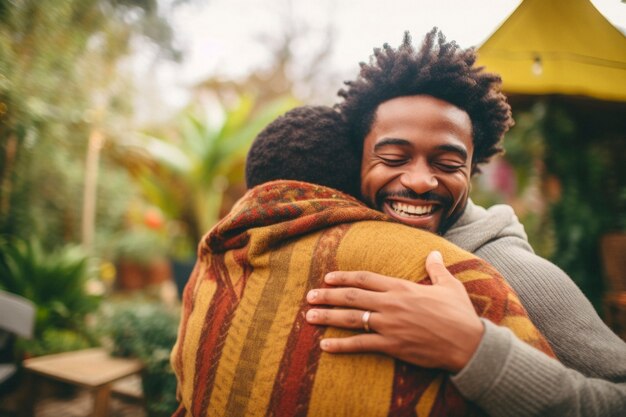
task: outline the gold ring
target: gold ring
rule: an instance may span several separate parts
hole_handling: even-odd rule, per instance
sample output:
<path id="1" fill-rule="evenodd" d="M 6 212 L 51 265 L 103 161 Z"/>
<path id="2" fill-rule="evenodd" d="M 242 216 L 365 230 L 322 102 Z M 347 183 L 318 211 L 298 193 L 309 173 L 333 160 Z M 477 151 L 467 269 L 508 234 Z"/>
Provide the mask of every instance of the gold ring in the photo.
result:
<path id="1" fill-rule="evenodd" d="M 369 311 L 365 311 L 362 316 L 362 321 L 365 332 L 370 332 L 369 320 L 371 315 L 371 312 Z"/>

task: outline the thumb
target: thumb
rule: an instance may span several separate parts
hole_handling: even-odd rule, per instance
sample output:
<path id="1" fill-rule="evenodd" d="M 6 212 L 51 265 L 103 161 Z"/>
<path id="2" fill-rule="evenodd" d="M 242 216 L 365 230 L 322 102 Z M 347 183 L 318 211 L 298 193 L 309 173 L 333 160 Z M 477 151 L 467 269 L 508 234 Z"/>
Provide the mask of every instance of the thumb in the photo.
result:
<path id="1" fill-rule="evenodd" d="M 433 285 L 441 284 L 445 280 L 452 278 L 454 278 L 450 273 L 445 267 L 443 261 L 442 254 L 438 251 L 431 251 L 427 257 L 425 266 Z"/>

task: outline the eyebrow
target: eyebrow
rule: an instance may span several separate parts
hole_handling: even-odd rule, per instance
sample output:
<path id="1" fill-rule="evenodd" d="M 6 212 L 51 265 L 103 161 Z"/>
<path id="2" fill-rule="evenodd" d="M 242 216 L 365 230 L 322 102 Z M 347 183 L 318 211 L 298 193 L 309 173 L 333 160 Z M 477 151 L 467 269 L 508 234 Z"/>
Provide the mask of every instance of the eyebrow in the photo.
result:
<path id="1" fill-rule="evenodd" d="M 404 139 L 396 138 L 385 138 L 383 139 L 382 139 L 374 145 L 374 151 L 378 151 L 381 148 L 388 146 L 396 145 L 403 146 L 410 146 L 410 142 Z"/>
<path id="2" fill-rule="evenodd" d="M 445 144 L 437 146 L 437 149 L 448 152 L 456 153 L 460 155 L 463 159 L 467 160 L 468 155 L 467 150 L 463 147 L 458 145 L 448 144 Z"/>
<path id="3" fill-rule="evenodd" d="M 410 142 L 404 139 L 398 138 L 385 138 L 377 142 L 374 146 L 374 151 L 377 151 L 381 148 L 388 146 L 409 146 L 412 144 Z M 467 150 L 463 147 L 458 145 L 450 144 L 437 145 L 436 149 L 442 151 L 455 153 L 459 155 L 466 160 L 468 156 Z"/>

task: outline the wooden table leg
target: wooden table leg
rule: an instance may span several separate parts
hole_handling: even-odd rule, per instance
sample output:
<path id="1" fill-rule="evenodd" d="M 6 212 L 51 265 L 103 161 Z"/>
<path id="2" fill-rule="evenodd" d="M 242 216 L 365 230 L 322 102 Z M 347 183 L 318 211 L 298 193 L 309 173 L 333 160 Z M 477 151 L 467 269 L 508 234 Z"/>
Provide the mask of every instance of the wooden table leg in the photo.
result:
<path id="1" fill-rule="evenodd" d="M 94 389 L 94 402 L 93 417 L 105 417 L 108 415 L 109 401 L 111 390 L 111 384 L 107 384 Z"/>
<path id="2" fill-rule="evenodd" d="M 39 393 L 39 389 L 38 382 L 35 375 L 29 372 L 24 372 L 23 376 L 24 380 L 18 389 L 19 390 L 17 394 L 18 398 L 18 417 L 34 417 L 35 406 Z"/>

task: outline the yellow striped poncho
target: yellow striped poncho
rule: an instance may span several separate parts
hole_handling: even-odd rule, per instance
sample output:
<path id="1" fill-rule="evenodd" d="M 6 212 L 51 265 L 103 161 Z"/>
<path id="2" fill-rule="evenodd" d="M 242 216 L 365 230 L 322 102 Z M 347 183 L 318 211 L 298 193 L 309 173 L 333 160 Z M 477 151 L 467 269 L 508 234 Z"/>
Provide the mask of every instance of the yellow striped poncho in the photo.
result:
<path id="1" fill-rule="evenodd" d="M 310 289 L 324 286 L 323 275 L 332 270 L 364 270 L 430 284 L 424 265 L 427 254 L 435 249 L 441 252 L 448 268 L 465 286 L 479 315 L 510 329 L 522 340 L 551 355 L 550 347 L 528 318 L 516 295 L 490 265 L 435 235 L 387 221 L 383 214 L 369 209 L 354 199 L 329 188 L 293 181 L 276 181 L 251 189 L 223 220 L 204 237 L 199 246 L 197 263 L 183 295 L 183 310 L 178 339 L 170 357 L 178 380 L 178 393 L 181 403 L 174 416 L 446 416 L 481 415 L 480 410 L 462 398 L 444 371 L 420 368 L 380 354 L 331 355 L 319 350 L 321 338 L 349 335 L 351 331 L 309 325 L 303 318 L 309 307 L 304 297 Z"/>

